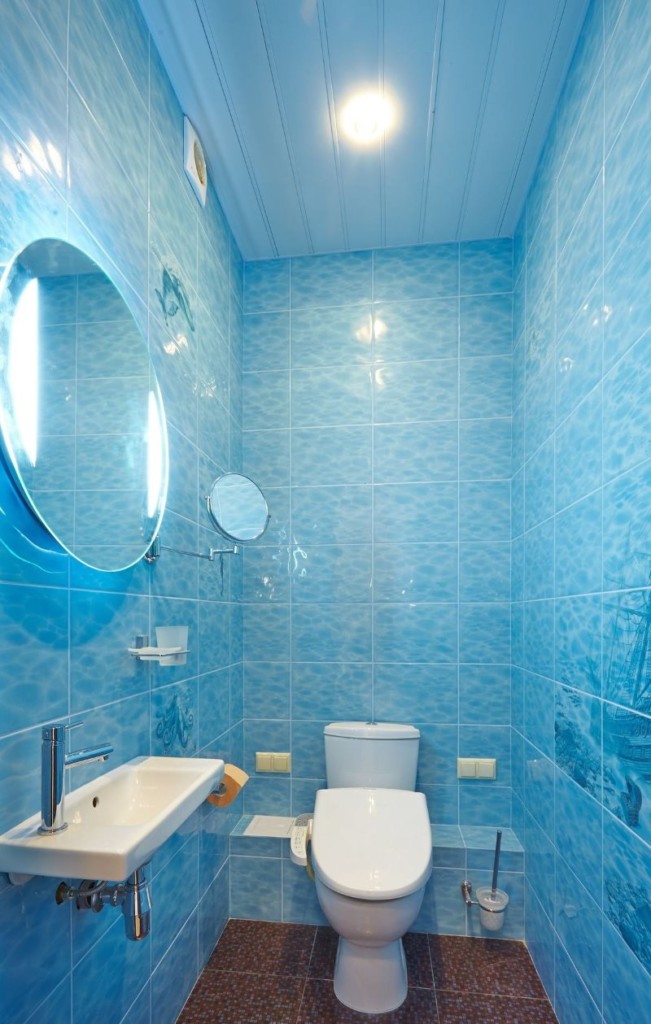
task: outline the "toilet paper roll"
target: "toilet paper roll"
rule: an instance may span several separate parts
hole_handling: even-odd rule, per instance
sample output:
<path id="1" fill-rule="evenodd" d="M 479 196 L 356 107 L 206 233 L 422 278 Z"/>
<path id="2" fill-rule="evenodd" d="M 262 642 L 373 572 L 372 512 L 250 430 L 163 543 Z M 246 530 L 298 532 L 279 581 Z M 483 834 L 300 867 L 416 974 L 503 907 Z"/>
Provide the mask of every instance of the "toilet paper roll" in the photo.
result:
<path id="1" fill-rule="evenodd" d="M 232 764 L 226 764 L 224 770 L 224 775 L 216 791 L 210 794 L 207 798 L 209 802 L 218 807 L 227 806 L 233 802 L 249 779 L 249 775 L 242 769 Z"/>

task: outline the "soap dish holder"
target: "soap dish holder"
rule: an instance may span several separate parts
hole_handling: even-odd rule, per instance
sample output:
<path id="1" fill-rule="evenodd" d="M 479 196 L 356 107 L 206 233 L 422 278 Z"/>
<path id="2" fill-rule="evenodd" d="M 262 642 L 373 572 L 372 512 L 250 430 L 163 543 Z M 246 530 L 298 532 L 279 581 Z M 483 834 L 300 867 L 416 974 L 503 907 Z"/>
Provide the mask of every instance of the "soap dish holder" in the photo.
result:
<path id="1" fill-rule="evenodd" d="M 185 664 L 186 660 L 185 655 L 189 653 L 187 648 L 177 647 L 166 647 L 144 646 L 135 648 L 128 648 L 128 652 L 137 660 L 144 661 L 156 661 L 161 665 Z"/>
<path id="2" fill-rule="evenodd" d="M 139 661 L 152 661 L 157 662 L 162 666 L 183 665 L 187 663 L 188 645 L 188 626 L 178 626 L 176 627 L 156 627 L 156 645 L 149 645 L 149 637 L 145 635 L 136 636 L 134 646 L 128 648 L 128 652 Z"/>

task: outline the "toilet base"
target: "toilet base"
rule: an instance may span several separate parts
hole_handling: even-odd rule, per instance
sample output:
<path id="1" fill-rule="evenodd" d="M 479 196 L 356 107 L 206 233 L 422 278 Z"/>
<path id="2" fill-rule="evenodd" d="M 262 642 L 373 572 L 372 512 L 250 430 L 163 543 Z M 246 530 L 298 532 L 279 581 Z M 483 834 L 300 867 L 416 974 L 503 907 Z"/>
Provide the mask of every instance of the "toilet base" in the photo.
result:
<path id="1" fill-rule="evenodd" d="M 334 977 L 334 992 L 341 1003 L 356 1011 L 368 1013 L 384 1013 L 397 1009 L 405 1000 L 408 988 L 406 962 L 402 940 L 398 939 L 381 946 L 362 946 L 340 936 L 338 946 Z"/>

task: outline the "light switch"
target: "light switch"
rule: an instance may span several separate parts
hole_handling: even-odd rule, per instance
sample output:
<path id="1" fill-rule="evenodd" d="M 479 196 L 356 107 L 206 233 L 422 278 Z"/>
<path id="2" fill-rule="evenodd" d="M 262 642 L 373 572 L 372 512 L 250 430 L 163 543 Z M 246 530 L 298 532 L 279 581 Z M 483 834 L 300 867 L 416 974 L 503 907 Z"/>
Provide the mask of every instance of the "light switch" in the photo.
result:
<path id="1" fill-rule="evenodd" d="M 476 764 L 476 774 L 477 778 L 488 779 L 496 779 L 496 758 L 487 758 L 485 759 L 477 759 Z"/>
<path id="2" fill-rule="evenodd" d="M 458 758 L 457 762 L 458 772 L 458 778 L 476 778 L 476 762 L 474 758 Z"/>
<path id="3" fill-rule="evenodd" d="M 291 769 L 291 753 L 275 753 L 272 755 L 273 763 L 273 771 L 278 772 L 289 773 Z"/>
<path id="4" fill-rule="evenodd" d="M 291 769 L 291 754 L 287 752 L 266 752 L 258 751 L 256 754 L 256 772 L 290 773 Z"/>
<path id="5" fill-rule="evenodd" d="M 496 758 L 457 758 L 457 778 L 496 779 Z"/>

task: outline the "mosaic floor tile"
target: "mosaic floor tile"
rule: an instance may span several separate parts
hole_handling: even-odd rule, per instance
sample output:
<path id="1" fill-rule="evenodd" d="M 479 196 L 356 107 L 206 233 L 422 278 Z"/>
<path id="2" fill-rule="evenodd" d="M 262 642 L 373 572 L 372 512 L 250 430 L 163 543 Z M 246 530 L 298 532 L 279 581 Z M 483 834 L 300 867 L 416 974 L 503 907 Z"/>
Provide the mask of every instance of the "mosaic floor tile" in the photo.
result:
<path id="1" fill-rule="evenodd" d="M 297 1024 L 376 1024 L 438 1024 L 439 1020 L 436 1007 L 436 999 L 433 990 L 410 988 L 406 1000 L 397 1010 L 387 1014 L 368 1014 L 355 1011 L 343 1006 L 335 996 L 332 986 L 329 982 L 320 980 L 308 980 L 301 1005 Z"/>
<path id="2" fill-rule="evenodd" d="M 388 1014 L 362 1014 L 345 1007 L 337 1000 L 332 986 L 338 938 L 332 928 L 246 920 L 230 920 L 176 1024 L 556 1024 L 556 1019 L 523 942 L 408 933 L 404 939 L 409 985 L 408 995 L 402 1006 Z"/>
<path id="3" fill-rule="evenodd" d="M 464 995 L 454 992 L 437 993 L 437 999 L 440 1024 L 557 1024 L 557 1020 L 548 1001 L 533 999 L 518 999 L 492 995 L 489 999 L 484 992 L 480 999 L 477 994 L 471 995 Z"/>
<path id="4" fill-rule="evenodd" d="M 303 977 L 307 975 L 316 930 L 314 926 L 296 925 L 232 919 L 228 923 L 221 938 L 206 967 L 207 971 L 242 972 L 268 975 L 270 974 Z"/>
<path id="5" fill-rule="evenodd" d="M 546 999 L 545 993 L 525 945 L 517 941 L 431 935 L 429 939 L 436 990 L 452 990 L 466 994 L 491 992 L 495 995 L 534 999 Z"/>
<path id="6" fill-rule="evenodd" d="M 298 1014 L 305 983 L 303 979 L 260 974 L 254 976 L 206 970 L 195 987 L 179 1019 L 178 1024 L 257 1024 L 296 1024 Z"/>

